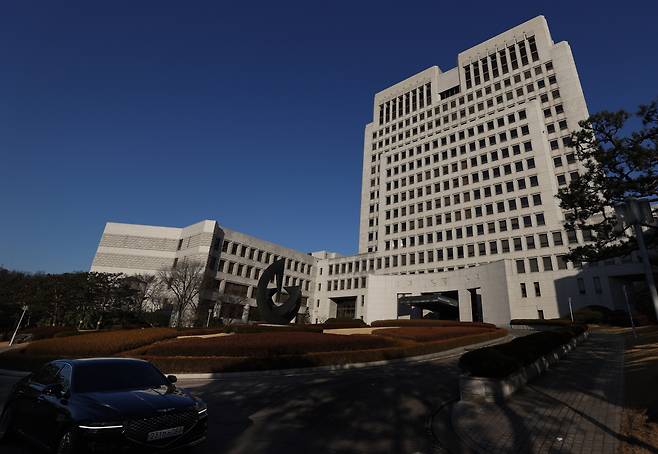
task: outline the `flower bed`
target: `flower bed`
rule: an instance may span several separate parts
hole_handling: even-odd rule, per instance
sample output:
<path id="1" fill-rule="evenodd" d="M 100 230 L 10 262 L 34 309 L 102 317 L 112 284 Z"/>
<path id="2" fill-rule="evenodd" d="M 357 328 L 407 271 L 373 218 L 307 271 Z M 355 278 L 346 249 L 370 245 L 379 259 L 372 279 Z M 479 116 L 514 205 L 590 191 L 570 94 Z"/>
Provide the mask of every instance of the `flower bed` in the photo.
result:
<path id="1" fill-rule="evenodd" d="M 466 327 L 461 326 L 457 327 L 412 327 L 394 328 L 380 329 L 373 331 L 374 335 L 410 340 L 418 342 L 424 342 L 448 339 L 491 331 L 491 328 L 481 327 Z"/>
<path id="2" fill-rule="evenodd" d="M 449 320 L 410 319 L 398 319 L 394 320 L 378 320 L 371 323 L 371 327 L 463 327 L 476 327 L 497 328 L 494 324 L 478 322 L 464 322 Z"/>
<path id="3" fill-rule="evenodd" d="M 245 371 L 335 365 L 396 359 L 405 357 L 435 353 L 502 337 L 508 333 L 502 329 L 488 329 L 473 335 L 473 329 L 461 336 L 436 340 L 420 337 L 416 341 L 400 337 L 369 335 L 351 335 L 347 336 L 306 332 L 274 332 L 241 334 L 203 339 L 199 338 L 173 339 L 180 335 L 208 334 L 222 329 L 180 330 L 169 328 L 149 328 L 147 329 L 114 331 L 83 334 L 69 338 L 58 338 L 33 342 L 22 349 L 12 350 L 0 354 L 0 368 L 19 370 L 35 370 L 47 361 L 63 357 L 124 356 L 136 357 L 150 360 L 166 371 L 183 373 Z"/>
<path id="4" fill-rule="evenodd" d="M 241 356 L 265 357 L 333 351 L 360 350 L 387 348 L 400 345 L 399 341 L 378 336 L 360 335 L 343 336 L 339 335 L 304 332 L 266 332 L 255 334 L 238 334 L 231 336 L 217 337 L 205 339 L 197 338 L 178 339 L 159 343 L 141 348 L 129 353 L 150 356 Z"/>

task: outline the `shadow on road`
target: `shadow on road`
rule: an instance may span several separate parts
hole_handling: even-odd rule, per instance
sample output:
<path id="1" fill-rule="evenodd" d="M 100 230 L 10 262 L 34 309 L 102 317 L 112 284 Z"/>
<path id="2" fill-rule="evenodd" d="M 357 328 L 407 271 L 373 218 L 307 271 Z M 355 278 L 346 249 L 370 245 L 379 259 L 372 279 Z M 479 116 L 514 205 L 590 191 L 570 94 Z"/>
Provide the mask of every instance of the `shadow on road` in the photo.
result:
<path id="1" fill-rule="evenodd" d="M 360 453 L 377 452 L 396 453 L 431 452 L 433 441 L 426 424 L 432 413 L 441 403 L 458 395 L 456 358 L 438 361 L 405 364 L 354 371 L 325 372 L 311 375 L 236 378 L 211 381 L 193 380 L 181 380 L 179 385 L 204 399 L 209 405 L 210 425 L 207 446 L 194 452 L 211 453 L 270 453 L 274 452 L 307 453 Z M 2 454 L 32 454 L 32 450 L 21 443 L 0 446 Z M 0 401 L 3 405 L 9 383 L 0 380 Z"/>

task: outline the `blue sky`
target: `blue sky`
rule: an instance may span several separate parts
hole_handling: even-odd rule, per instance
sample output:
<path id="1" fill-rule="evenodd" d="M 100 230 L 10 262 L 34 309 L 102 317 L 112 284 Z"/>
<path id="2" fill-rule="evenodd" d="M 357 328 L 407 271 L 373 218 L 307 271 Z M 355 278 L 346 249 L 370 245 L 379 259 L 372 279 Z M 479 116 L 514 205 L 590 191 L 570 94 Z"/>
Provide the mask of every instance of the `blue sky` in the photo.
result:
<path id="1" fill-rule="evenodd" d="M 371 117 L 373 93 L 435 64 L 446 71 L 455 65 L 458 52 L 539 14 L 546 16 L 555 41 L 570 41 L 590 111 L 634 108 L 658 95 L 658 2 L 519 2 L 341 2 L 246 2 L 158 1 L 64 2 L 4 1 L 0 5 L 0 266 L 29 271 L 58 272 L 89 269 L 105 221 L 181 226 L 211 218 L 228 227 L 304 251 L 325 249 L 352 254 L 357 248 L 363 129 Z"/>

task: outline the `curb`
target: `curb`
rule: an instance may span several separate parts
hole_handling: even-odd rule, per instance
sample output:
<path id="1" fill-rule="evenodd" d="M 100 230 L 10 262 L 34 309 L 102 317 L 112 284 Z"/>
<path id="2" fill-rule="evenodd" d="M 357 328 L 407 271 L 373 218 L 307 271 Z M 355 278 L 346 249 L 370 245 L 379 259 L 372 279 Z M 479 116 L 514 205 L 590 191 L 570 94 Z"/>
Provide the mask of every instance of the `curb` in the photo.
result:
<path id="1" fill-rule="evenodd" d="M 501 338 L 470 345 L 440 352 L 390 360 L 322 366 L 305 368 L 284 369 L 280 369 L 257 371 L 233 372 L 205 373 L 198 373 L 178 374 L 174 372 L 168 372 L 175 375 L 180 379 L 204 379 L 217 380 L 239 378 L 252 378 L 274 376 L 299 375 L 304 375 L 328 372 L 354 371 L 401 364 L 418 363 L 440 359 L 447 359 L 461 354 L 472 349 L 476 349 L 491 345 L 510 341 L 514 336 L 509 334 Z"/>

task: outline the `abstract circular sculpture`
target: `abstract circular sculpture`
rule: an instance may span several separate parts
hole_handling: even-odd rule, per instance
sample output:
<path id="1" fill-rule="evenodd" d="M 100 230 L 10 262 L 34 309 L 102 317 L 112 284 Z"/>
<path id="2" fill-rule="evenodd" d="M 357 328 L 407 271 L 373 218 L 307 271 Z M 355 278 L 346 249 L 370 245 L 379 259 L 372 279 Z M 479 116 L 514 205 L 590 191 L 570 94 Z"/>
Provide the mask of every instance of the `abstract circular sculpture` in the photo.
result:
<path id="1" fill-rule="evenodd" d="M 297 314 L 301 304 L 301 286 L 288 286 L 284 287 L 288 295 L 287 301 L 280 305 L 276 304 L 272 298 L 276 294 L 281 292 L 284 274 L 285 257 L 272 263 L 269 267 L 265 269 L 259 280 L 256 295 L 257 305 L 261 316 L 266 322 L 274 324 L 288 324 Z M 268 288 L 268 284 L 275 278 L 276 280 L 276 288 Z"/>

